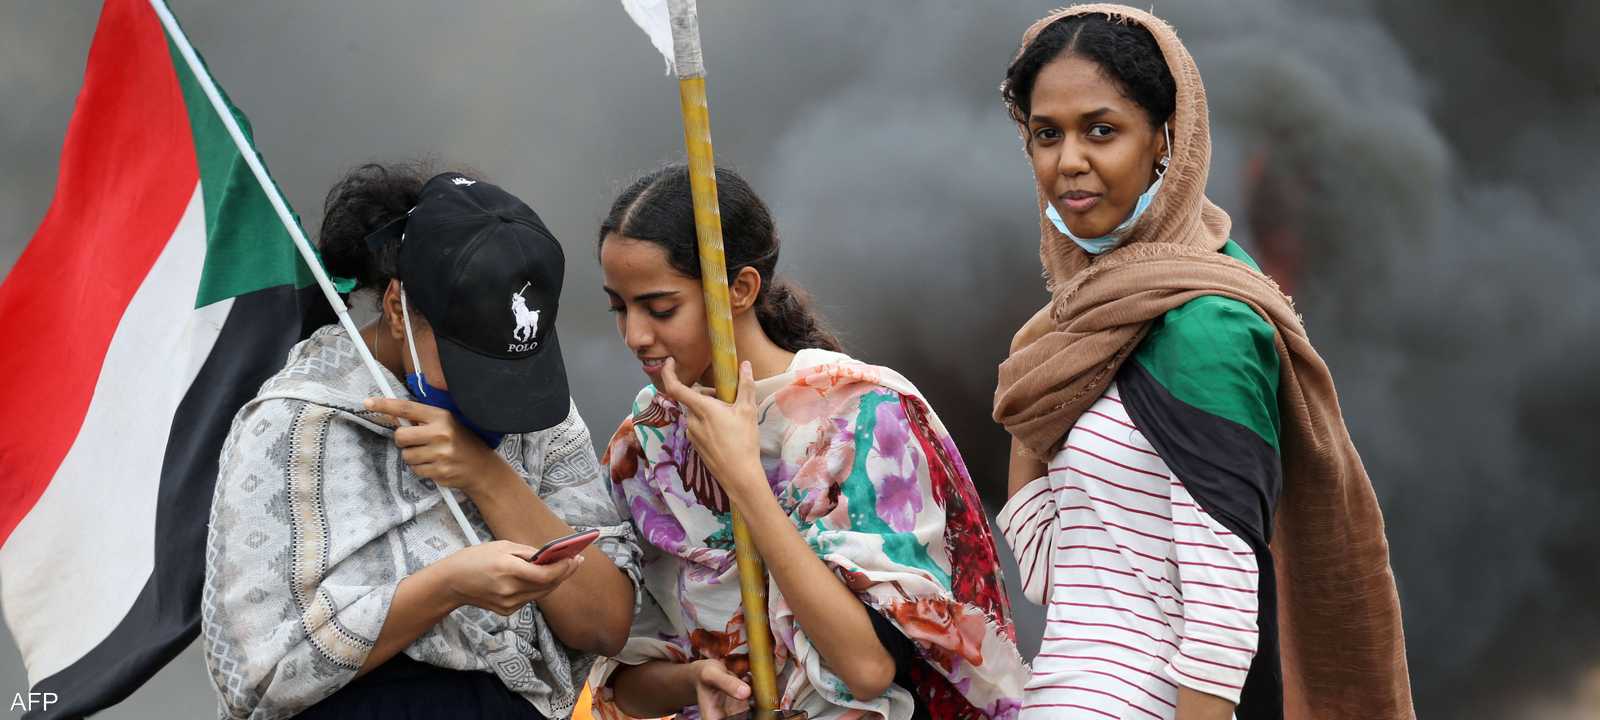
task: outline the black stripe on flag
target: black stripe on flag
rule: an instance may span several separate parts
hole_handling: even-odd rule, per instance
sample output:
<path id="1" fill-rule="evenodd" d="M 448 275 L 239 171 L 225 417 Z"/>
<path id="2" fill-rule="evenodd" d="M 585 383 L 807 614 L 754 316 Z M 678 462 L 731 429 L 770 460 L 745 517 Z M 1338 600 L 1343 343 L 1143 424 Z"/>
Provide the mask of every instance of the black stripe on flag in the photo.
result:
<path id="1" fill-rule="evenodd" d="M 1269 544 L 1274 513 L 1282 487 L 1282 465 L 1275 449 L 1248 427 L 1192 406 L 1177 398 L 1137 361 L 1128 361 L 1115 378 L 1127 412 L 1185 488 L 1208 515 L 1248 544 L 1254 553 L 1258 568 L 1258 645 L 1234 714 L 1237 720 L 1281 720 L 1284 716 L 1282 681 L 1278 633 L 1275 567 Z"/>
<path id="2" fill-rule="evenodd" d="M 237 410 L 256 394 L 261 384 L 282 367 L 291 346 L 334 318 L 317 285 L 298 290 L 285 284 L 236 297 L 211 352 L 175 412 L 162 466 L 157 505 L 153 571 L 127 614 L 107 637 L 74 663 L 37 683 L 32 691 L 55 693 L 58 700 L 49 710 L 26 713 L 23 718 L 80 718 L 124 700 L 185 648 L 198 634 L 209 514 L 221 448 Z"/>

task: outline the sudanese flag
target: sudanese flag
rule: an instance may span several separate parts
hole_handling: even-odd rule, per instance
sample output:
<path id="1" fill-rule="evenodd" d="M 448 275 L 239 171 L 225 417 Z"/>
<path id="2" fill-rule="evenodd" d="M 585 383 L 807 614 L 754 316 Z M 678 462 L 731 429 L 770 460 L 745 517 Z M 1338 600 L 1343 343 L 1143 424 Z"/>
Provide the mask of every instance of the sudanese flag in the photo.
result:
<path id="1" fill-rule="evenodd" d="M 208 516 L 222 443 L 235 412 L 283 362 L 294 342 L 332 316 L 280 220 L 148 1 L 108 0 L 103 7 L 63 149 L 54 200 L 34 237 L 0 288 L 0 607 L 21 651 L 33 691 L 54 693 L 55 702 L 41 716 L 77 717 L 122 701 L 194 639 L 199 628 Z"/>

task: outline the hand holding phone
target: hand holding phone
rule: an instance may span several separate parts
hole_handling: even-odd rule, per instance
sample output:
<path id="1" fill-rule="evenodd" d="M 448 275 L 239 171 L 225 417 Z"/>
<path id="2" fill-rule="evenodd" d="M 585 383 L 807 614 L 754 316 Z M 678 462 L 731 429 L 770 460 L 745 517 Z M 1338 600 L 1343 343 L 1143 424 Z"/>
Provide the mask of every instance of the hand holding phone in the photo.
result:
<path id="1" fill-rule="evenodd" d="M 581 566 L 581 557 L 562 564 L 527 567 L 505 562 L 527 563 L 534 549 L 523 544 L 505 540 L 494 540 L 455 551 L 429 567 L 437 567 L 447 594 L 455 607 L 470 605 L 502 615 L 512 615 L 527 603 L 540 601 L 570 578 Z"/>
<path id="2" fill-rule="evenodd" d="M 529 561 L 535 564 L 548 565 L 578 555 L 600 536 L 600 530 L 588 530 L 577 532 L 551 540 L 543 545 Z"/>

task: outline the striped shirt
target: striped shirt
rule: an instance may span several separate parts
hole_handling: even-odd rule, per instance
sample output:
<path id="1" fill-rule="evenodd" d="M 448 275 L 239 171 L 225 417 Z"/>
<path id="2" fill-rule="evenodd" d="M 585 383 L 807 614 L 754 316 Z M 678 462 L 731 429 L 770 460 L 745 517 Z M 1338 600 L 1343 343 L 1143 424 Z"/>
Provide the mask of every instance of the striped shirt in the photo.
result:
<path id="1" fill-rule="evenodd" d="M 1072 427 L 1060 452 L 1049 463 L 1048 474 L 1029 483 L 1008 502 L 998 517 L 1005 536 L 1017 557 L 1027 598 L 1047 606 L 1046 629 L 1024 702 L 1024 718 L 1175 718 L 1179 686 L 1238 702 L 1258 643 L 1259 561 L 1249 545 L 1204 511 L 1131 419 L 1114 384 Z"/>

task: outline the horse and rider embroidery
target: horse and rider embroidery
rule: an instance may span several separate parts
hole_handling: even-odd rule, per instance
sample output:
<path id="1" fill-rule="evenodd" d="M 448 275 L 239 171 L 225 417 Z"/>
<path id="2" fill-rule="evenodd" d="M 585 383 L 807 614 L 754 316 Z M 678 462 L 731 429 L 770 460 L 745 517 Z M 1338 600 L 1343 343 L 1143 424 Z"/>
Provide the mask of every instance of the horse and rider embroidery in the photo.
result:
<path id="1" fill-rule="evenodd" d="M 513 331 L 513 337 L 516 342 L 508 344 L 508 352 L 523 352 L 535 349 L 538 345 L 537 341 L 530 342 L 537 335 L 539 319 L 541 311 L 529 309 L 526 299 L 523 294 L 531 285 L 531 280 L 511 296 L 511 308 L 516 325 Z"/>

